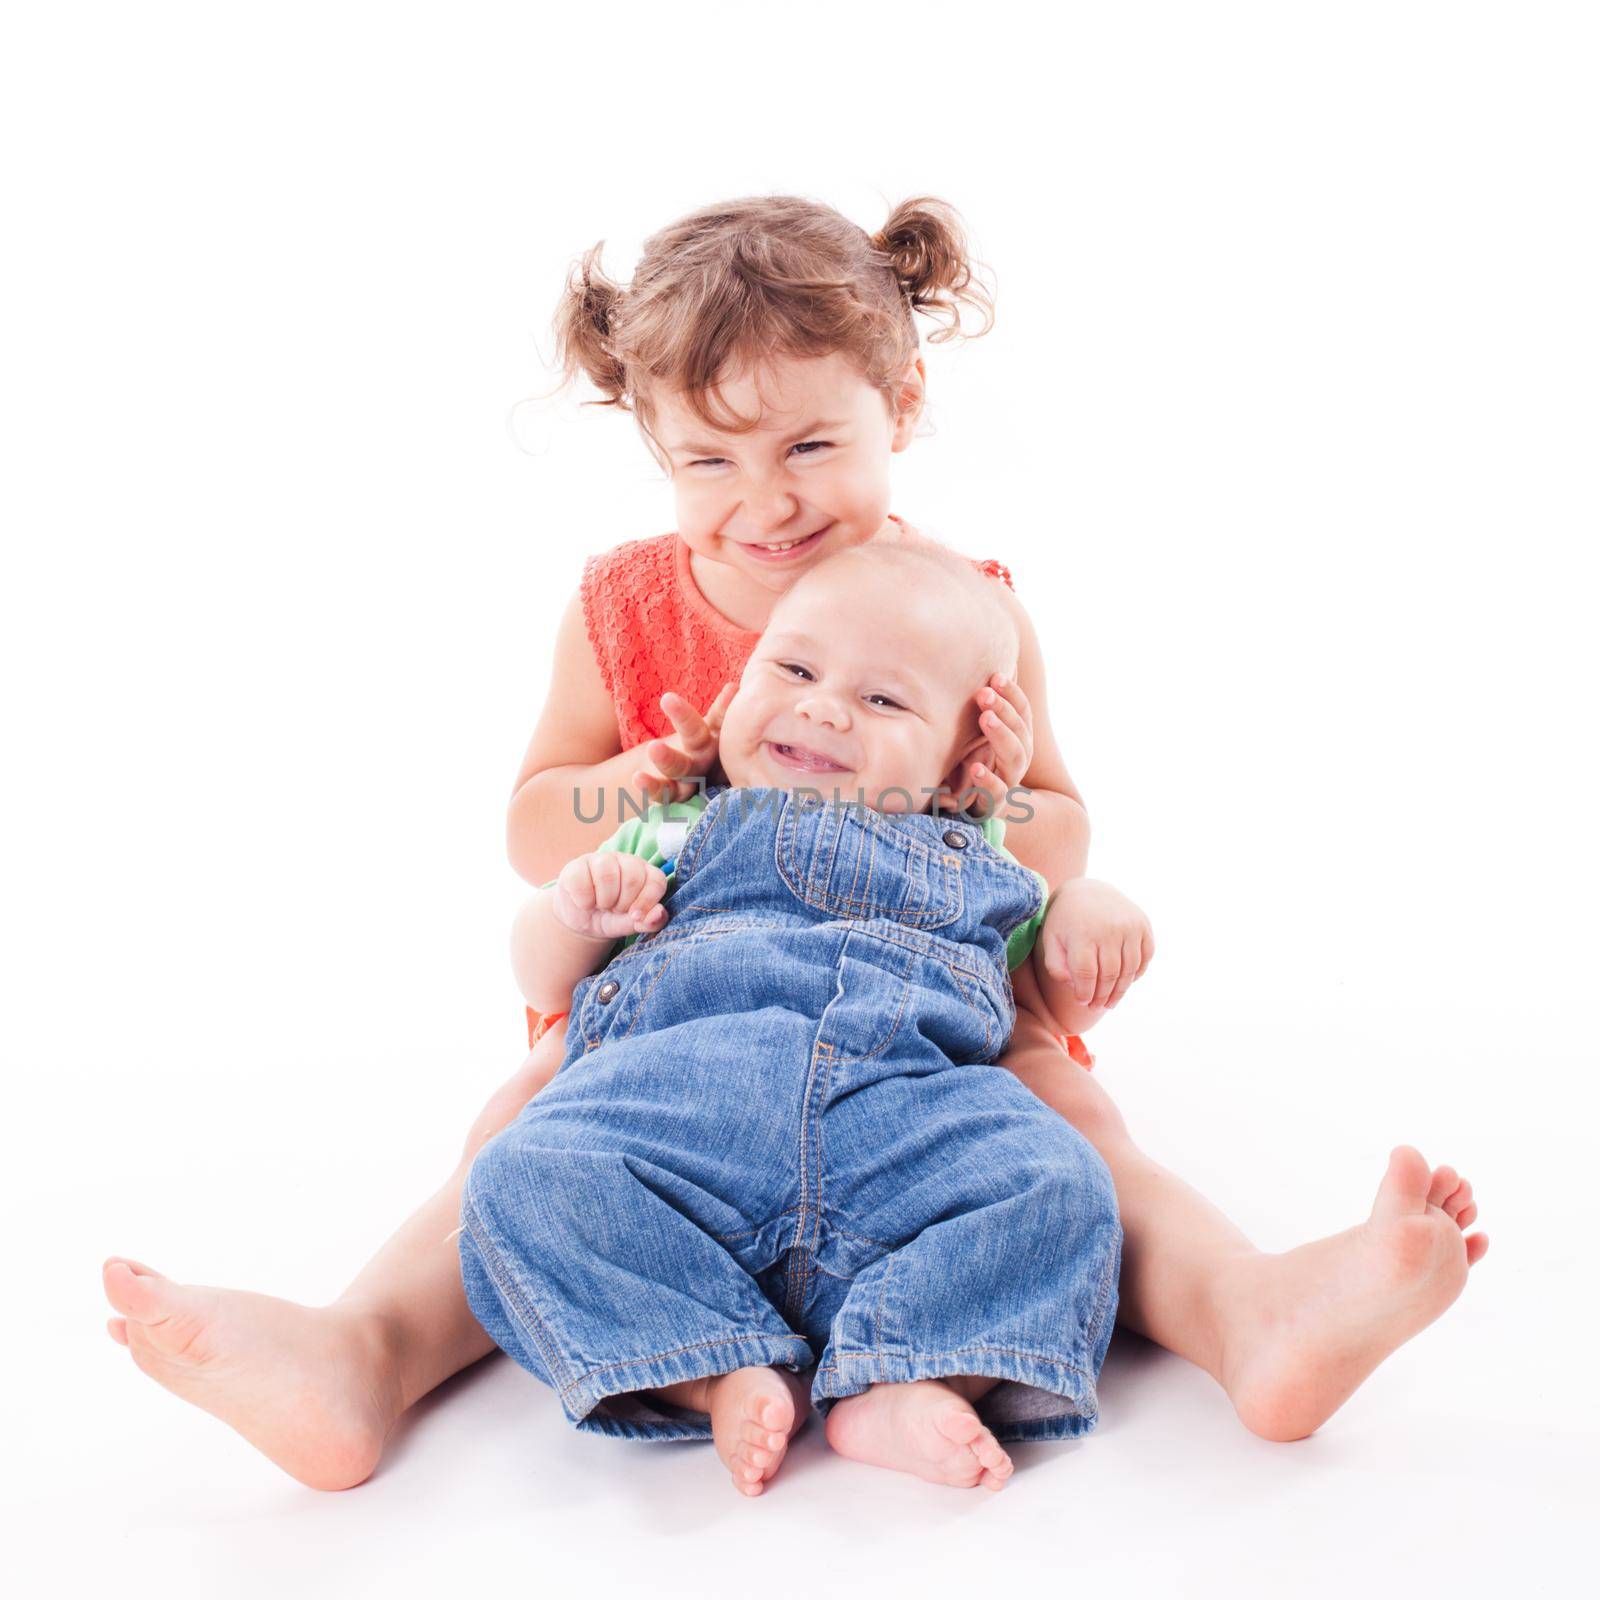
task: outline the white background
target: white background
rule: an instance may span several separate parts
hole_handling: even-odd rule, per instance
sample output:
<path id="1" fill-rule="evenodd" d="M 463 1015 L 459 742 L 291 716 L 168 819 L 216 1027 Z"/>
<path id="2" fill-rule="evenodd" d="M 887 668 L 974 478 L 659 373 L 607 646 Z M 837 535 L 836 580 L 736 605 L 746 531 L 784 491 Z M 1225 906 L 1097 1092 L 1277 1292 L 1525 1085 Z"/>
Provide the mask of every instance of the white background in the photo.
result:
<path id="1" fill-rule="evenodd" d="M 1585 5 L 634 6 L 56 5 L 10 14 L 0 45 L 4 250 L 3 866 L 8 1274 L 3 1382 L 8 1563 L 29 1593 L 528 1592 L 1122 1592 L 1486 1592 L 1549 1580 L 1571 1558 L 1597 1443 L 1589 1212 L 1594 1115 L 1594 652 L 1597 400 L 1596 29 Z M 1144 1141 L 1273 1249 L 1355 1222 L 1397 1140 L 1472 1176 L 1494 1246 L 1456 1310 L 1399 1354 L 1314 1441 L 1274 1448 L 1246 1436 L 1204 1375 L 1132 1339 L 1112 1349 L 1100 1433 L 1079 1448 L 1033 1449 L 1004 1497 L 964 1497 L 837 1461 L 809 1434 L 764 1502 L 739 1501 L 708 1450 L 646 1452 L 569 1434 L 548 1391 L 497 1359 L 423 1405 L 369 1486 L 319 1497 L 141 1377 L 103 1331 L 98 1263 L 120 1250 L 180 1277 L 326 1301 L 449 1168 L 474 1110 L 518 1060 L 521 1022 L 503 945 L 518 886 L 503 857 L 503 804 L 547 685 L 553 624 L 589 552 L 672 528 L 671 497 L 625 417 L 521 400 L 550 388 L 548 323 L 571 259 L 600 238 L 624 278 L 645 235 L 702 202 L 762 191 L 814 195 L 874 230 L 899 198 L 930 192 L 958 206 L 998 284 L 997 328 L 966 347 L 929 347 L 930 423 L 895 469 L 895 510 L 974 554 L 1006 559 L 1046 642 L 1054 725 L 1095 820 L 1094 866 L 1149 906 L 1161 949 L 1150 977 L 1094 1040 L 1102 1075 Z"/>

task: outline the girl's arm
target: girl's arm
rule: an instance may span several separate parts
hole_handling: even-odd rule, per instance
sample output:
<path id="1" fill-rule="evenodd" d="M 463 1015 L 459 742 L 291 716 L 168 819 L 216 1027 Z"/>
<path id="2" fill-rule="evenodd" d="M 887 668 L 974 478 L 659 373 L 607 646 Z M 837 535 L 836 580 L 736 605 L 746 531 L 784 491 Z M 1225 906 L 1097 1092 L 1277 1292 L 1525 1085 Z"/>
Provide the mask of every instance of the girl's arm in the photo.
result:
<path id="1" fill-rule="evenodd" d="M 1003 599 L 1012 611 L 1019 633 L 1019 652 L 1016 678 L 1032 710 L 1033 752 L 1031 763 L 1018 786 L 1034 791 L 1012 802 L 1002 814 L 1006 819 L 1005 845 L 1024 864 L 1039 872 L 1052 887 L 1083 875 L 1087 865 L 1090 831 L 1086 810 L 1054 738 L 1049 719 L 1044 664 L 1036 633 L 1024 607 L 1009 588 L 1003 590 Z M 1019 819 L 1027 806 L 1035 813 L 1026 821 Z"/>
<path id="2" fill-rule="evenodd" d="M 614 940 L 577 935 L 558 920 L 554 910 L 556 888 L 552 885 L 529 897 L 517 913 L 512 928 L 511 951 L 514 976 L 526 1004 L 539 1013 L 558 1013 L 570 1009 L 572 991 L 580 980 L 599 968 Z"/>
<path id="3" fill-rule="evenodd" d="M 1054 891 L 1033 954 L 1011 974 L 1017 1006 L 1032 1011 L 1055 1032 L 1080 1034 L 1090 1029 L 1144 972 L 1155 949 L 1149 923 L 1140 909 L 1111 887 L 1084 878 L 1089 842 L 1089 819 L 1054 739 L 1048 716 L 1044 666 L 1036 634 L 1023 606 L 1009 590 L 1005 591 L 1020 637 L 1016 681 L 1026 699 L 1032 731 L 1032 756 L 1020 786 L 1033 792 L 1005 805 L 1006 845 L 1022 862 L 1038 871 Z M 1035 814 L 1024 822 L 1015 817 L 1025 804 Z"/>
<path id="4" fill-rule="evenodd" d="M 558 626 L 550 691 L 517 777 L 507 817 L 508 854 L 517 873 L 532 884 L 550 880 L 565 863 L 603 843 L 632 812 L 619 816 L 618 790 L 632 788 L 631 779 L 642 763 L 639 750 L 622 752 L 613 704 L 601 678 L 584 622 L 581 595 L 574 593 Z"/>

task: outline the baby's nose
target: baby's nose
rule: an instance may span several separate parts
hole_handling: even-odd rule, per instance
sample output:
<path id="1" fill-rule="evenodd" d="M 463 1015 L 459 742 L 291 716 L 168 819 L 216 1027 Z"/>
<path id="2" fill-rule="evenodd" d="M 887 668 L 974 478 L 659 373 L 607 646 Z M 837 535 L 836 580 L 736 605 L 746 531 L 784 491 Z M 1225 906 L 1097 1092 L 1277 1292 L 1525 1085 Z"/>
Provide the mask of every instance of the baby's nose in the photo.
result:
<path id="1" fill-rule="evenodd" d="M 808 719 L 835 729 L 847 729 L 850 722 L 849 713 L 843 701 L 837 697 L 824 694 L 813 694 L 800 701 L 797 705 L 798 712 Z"/>

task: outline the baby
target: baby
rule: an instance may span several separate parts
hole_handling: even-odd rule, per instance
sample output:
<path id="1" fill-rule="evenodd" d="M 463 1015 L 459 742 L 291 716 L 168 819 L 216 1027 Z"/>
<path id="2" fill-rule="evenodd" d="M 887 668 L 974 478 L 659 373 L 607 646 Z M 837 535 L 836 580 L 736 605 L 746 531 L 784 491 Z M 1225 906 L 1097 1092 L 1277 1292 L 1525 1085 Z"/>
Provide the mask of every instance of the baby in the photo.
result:
<path id="1" fill-rule="evenodd" d="M 813 1400 L 841 1454 L 943 1483 L 1001 1489 L 1012 1469 L 1000 1441 L 1062 1439 L 1088 1432 L 1097 1418 L 1095 1387 L 1114 1319 L 1121 1236 L 1110 1175 L 1091 1145 L 995 1063 L 1016 1020 L 1008 972 L 1029 960 L 1044 1004 L 1067 1028 L 1081 1012 L 1064 959 L 1063 902 L 1002 849 L 1004 821 L 941 813 L 939 803 L 982 743 L 973 693 L 995 673 L 1015 671 L 1016 633 L 989 580 L 935 547 L 858 547 L 819 565 L 780 600 L 724 714 L 718 753 L 729 784 L 627 823 L 604 849 L 579 857 L 527 904 L 512 935 L 517 977 L 530 1006 L 572 1012 L 559 1074 L 479 1155 L 465 1186 L 459 1251 L 469 1304 L 494 1341 L 553 1388 L 577 1427 L 637 1439 L 713 1439 L 740 1492 L 761 1494 Z"/>

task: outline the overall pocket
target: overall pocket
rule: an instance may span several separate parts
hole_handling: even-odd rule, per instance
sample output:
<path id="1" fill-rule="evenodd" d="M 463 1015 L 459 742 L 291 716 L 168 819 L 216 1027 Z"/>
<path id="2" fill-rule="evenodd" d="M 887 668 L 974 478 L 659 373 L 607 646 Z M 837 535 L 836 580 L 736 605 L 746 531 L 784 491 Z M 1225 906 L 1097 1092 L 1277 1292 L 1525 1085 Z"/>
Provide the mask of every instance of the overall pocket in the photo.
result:
<path id="1" fill-rule="evenodd" d="M 910 824 L 859 806 L 805 805 L 791 797 L 779 825 L 776 854 L 778 869 L 790 891 L 805 904 L 833 918 L 868 920 L 883 917 L 917 929 L 946 927 L 962 914 L 961 860 L 956 852 L 918 838 Z"/>

